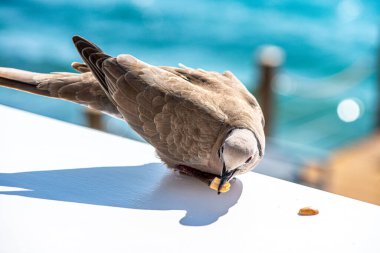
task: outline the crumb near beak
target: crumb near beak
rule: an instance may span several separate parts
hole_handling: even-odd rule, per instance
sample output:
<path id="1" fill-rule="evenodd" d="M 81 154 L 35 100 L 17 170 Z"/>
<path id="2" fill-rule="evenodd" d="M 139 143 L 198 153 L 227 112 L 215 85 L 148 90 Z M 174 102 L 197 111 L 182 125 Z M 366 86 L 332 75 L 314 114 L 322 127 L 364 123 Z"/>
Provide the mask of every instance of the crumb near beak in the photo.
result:
<path id="1" fill-rule="evenodd" d="M 215 177 L 211 182 L 209 186 L 212 189 L 216 191 L 218 191 L 218 193 L 224 193 L 229 191 L 231 186 L 232 185 L 228 182 L 225 182 L 222 187 L 221 187 L 219 191 L 218 190 L 219 186 L 221 182 L 221 179 L 217 177 Z"/>

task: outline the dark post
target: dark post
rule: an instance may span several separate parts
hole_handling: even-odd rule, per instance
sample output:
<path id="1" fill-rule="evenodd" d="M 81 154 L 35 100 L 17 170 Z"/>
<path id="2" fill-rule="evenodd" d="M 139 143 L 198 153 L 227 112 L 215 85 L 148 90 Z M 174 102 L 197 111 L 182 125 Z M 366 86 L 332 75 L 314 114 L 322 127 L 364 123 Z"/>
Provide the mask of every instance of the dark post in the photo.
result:
<path id="1" fill-rule="evenodd" d="M 258 55 L 259 79 L 258 88 L 257 92 L 260 105 L 263 111 L 264 116 L 265 120 L 265 126 L 264 130 L 266 135 L 270 133 L 273 116 L 273 107 L 274 105 L 272 89 L 273 82 L 278 68 L 283 62 L 283 52 L 281 48 L 274 46 L 264 46 L 259 50 Z"/>
<path id="2" fill-rule="evenodd" d="M 85 113 L 87 121 L 87 125 L 92 128 L 100 130 L 104 130 L 103 122 L 101 113 L 98 112 L 94 110 L 87 108 Z"/>
<path id="3" fill-rule="evenodd" d="M 379 46 L 377 54 L 377 67 L 376 71 L 377 77 L 377 97 L 376 120 L 376 130 L 380 130 L 380 44 L 379 42 Z M 380 41 L 380 36 L 379 39 Z"/>

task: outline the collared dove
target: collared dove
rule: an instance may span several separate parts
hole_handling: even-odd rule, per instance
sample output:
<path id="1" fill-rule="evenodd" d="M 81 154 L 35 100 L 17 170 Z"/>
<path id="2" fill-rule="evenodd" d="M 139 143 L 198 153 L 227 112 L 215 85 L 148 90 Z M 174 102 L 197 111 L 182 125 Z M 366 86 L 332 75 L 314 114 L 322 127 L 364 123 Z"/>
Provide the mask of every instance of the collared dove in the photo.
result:
<path id="1" fill-rule="evenodd" d="M 123 54 L 114 58 L 105 54 L 94 44 L 78 36 L 74 36 L 73 41 L 84 63 L 73 63 L 72 67 L 81 73 L 56 72 L 48 74 L 43 74 L 8 68 L 0 68 L 0 85 L 32 93 L 71 101 L 114 116 L 126 121 L 133 129 L 155 148 L 159 157 L 170 168 L 195 177 L 210 184 L 213 178 L 219 177 L 218 191 L 235 176 L 249 171 L 263 158 L 265 146 L 264 119 L 260 106 L 254 97 L 236 77 L 229 71 L 222 73 L 184 67 L 180 68 L 163 66 L 159 67 L 147 64 L 130 55 Z"/>

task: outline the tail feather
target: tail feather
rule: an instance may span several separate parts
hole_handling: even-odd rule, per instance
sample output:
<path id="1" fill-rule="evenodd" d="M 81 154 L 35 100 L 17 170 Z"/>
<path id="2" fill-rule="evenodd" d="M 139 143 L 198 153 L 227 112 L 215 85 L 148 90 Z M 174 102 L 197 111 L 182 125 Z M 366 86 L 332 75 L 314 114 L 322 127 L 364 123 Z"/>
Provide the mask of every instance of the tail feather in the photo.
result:
<path id="1" fill-rule="evenodd" d="M 37 88 L 38 83 L 33 78 L 39 74 L 37 73 L 9 68 L 1 68 L 0 66 L 0 86 L 4 86 L 10 88 L 19 90 L 31 93 L 40 95 L 49 96 L 49 91 L 45 90 L 41 90 Z"/>
<path id="2" fill-rule="evenodd" d="M 2 86 L 31 93 L 56 98 L 66 100 L 86 106 L 106 113 L 119 118 L 122 117 L 117 109 L 109 99 L 91 72 L 85 72 L 80 74 L 61 72 L 56 72 L 48 74 L 44 74 L 8 68 L 0 68 L 0 86 Z"/>
<path id="3" fill-rule="evenodd" d="M 34 78 L 38 73 L 27 71 L 12 68 L 8 68 L 0 67 L 0 77 L 6 78 L 12 80 L 16 80 L 22 82 L 31 84 L 35 84 Z"/>
<path id="4" fill-rule="evenodd" d="M 75 73 L 57 72 L 48 74 L 44 74 L 9 68 L 0 68 L 0 86 L 3 86 L 31 93 L 70 101 L 101 111 L 122 119 L 122 117 L 108 91 L 108 87 L 105 81 L 104 74 L 101 69 L 104 61 L 112 57 L 103 53 L 99 47 L 88 41 L 78 36 L 74 36 L 73 40 L 81 56 L 84 60 L 86 64 L 76 63 L 73 64 L 73 68 L 77 69 L 81 74 Z"/>

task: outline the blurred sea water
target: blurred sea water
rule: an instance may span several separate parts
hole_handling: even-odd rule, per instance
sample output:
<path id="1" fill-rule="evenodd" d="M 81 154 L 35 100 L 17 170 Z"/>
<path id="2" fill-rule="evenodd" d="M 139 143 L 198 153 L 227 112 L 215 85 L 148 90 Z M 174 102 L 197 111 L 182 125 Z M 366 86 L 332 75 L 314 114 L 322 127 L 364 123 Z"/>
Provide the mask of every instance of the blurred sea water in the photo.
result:
<path id="1" fill-rule="evenodd" d="M 376 77 L 375 73 L 377 49 L 379 41 L 380 2 L 375 0 L 320 0 L 316 1 L 288 0 L 258 0 L 254 1 L 216 0 L 173 1 L 169 0 L 80 0 L 9 0 L 0 2 L 0 66 L 19 68 L 38 72 L 69 71 L 71 62 L 80 60 L 71 42 L 71 37 L 76 34 L 83 36 L 95 42 L 109 54 L 129 53 L 147 62 L 157 65 L 176 65 L 183 62 L 186 66 L 218 71 L 231 70 L 252 90 L 256 87 L 258 76 L 255 60 L 255 53 L 261 46 L 270 44 L 281 47 L 285 54 L 285 60 L 274 88 L 276 96 L 273 136 L 278 140 L 328 150 L 340 147 L 367 135 L 373 130 L 376 98 Z M 85 126 L 83 108 L 73 104 L 0 88 L 0 103 Z M 360 117 L 352 122 L 345 122 L 337 115 L 337 108 L 342 99 L 352 98 L 360 108 Z M 107 129 L 112 132 L 137 138 L 123 123 L 107 118 Z"/>

